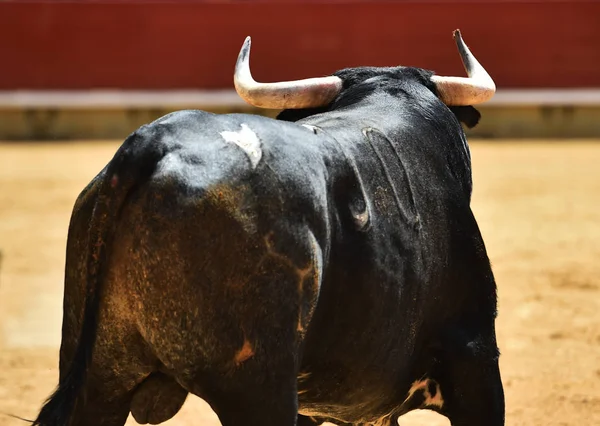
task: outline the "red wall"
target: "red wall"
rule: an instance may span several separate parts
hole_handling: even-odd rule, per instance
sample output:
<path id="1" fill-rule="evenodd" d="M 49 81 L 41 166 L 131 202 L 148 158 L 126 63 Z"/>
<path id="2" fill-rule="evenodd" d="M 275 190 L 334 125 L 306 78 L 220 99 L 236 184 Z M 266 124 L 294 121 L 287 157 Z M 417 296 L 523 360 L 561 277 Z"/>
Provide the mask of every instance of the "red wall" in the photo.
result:
<path id="1" fill-rule="evenodd" d="M 419 1 L 381 2 L 353 1 L 306 2 L 294 1 L 191 1 L 149 2 L 131 1 L 116 2 L 61 2 L 29 1 L 0 3 L 0 89 L 69 89 L 98 88 L 159 89 L 186 88 L 231 88 L 233 65 L 246 34 L 253 37 L 252 68 L 256 79 L 266 81 L 326 75 L 339 68 L 362 65 L 410 65 L 433 69 L 442 74 L 464 74 L 450 32 L 459 27 L 466 41 L 500 87 L 575 87 L 600 86 L 600 2 L 579 0 L 567 1 Z"/>

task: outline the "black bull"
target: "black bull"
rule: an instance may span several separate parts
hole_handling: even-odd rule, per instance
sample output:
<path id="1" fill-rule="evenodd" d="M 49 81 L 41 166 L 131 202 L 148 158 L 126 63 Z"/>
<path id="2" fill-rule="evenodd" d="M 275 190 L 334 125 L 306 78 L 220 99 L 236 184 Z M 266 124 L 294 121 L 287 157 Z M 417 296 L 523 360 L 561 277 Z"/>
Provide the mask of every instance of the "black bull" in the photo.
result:
<path id="1" fill-rule="evenodd" d="M 175 415 L 190 392 L 210 403 L 224 426 L 247 425 L 279 426 L 322 422 L 388 425 L 413 408 L 428 408 L 447 416 L 454 425 L 504 425 L 504 402 L 495 334 L 496 286 L 480 232 L 470 208 L 471 171 L 469 150 L 459 120 L 474 126 L 480 117 L 473 107 L 448 108 L 437 99 L 428 71 L 403 67 L 350 69 L 336 73 L 344 82 L 343 91 L 330 106 L 315 110 L 284 111 L 277 120 L 241 114 L 215 115 L 198 111 L 175 112 L 144 126 L 128 137 L 106 168 L 83 190 L 74 208 L 68 237 L 59 387 L 40 412 L 36 425 L 122 426 L 130 411 L 139 422 L 159 423 Z"/>

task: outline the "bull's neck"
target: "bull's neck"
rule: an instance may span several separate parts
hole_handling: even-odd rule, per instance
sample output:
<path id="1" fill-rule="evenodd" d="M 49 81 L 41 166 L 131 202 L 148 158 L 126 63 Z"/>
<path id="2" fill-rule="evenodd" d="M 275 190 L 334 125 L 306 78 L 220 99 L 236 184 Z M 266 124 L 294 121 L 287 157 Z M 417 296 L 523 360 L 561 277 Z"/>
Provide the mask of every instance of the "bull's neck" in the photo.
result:
<path id="1" fill-rule="evenodd" d="M 367 128 L 373 128 L 378 130 L 385 134 L 395 135 L 401 128 L 403 124 L 403 120 L 399 119 L 403 109 L 401 101 L 390 96 L 387 96 L 374 102 L 370 99 L 362 100 L 351 106 L 346 107 L 308 117 L 302 121 L 302 123 L 318 127 L 333 136 L 355 131 L 361 131 Z"/>

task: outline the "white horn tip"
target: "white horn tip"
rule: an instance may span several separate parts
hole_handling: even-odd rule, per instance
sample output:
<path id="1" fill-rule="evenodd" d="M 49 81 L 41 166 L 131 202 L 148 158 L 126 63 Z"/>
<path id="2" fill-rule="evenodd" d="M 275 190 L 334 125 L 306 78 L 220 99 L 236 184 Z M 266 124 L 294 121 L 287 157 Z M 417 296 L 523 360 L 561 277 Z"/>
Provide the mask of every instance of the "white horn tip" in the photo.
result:
<path id="1" fill-rule="evenodd" d="M 240 52 L 244 54 L 244 56 L 247 55 L 250 49 L 251 45 L 251 37 L 249 36 L 248 35 L 245 39 Z"/>
<path id="2" fill-rule="evenodd" d="M 241 67 L 248 62 L 249 52 L 250 54 L 251 41 L 251 37 L 249 36 L 247 37 L 246 37 L 238 55 L 238 58 L 236 64 L 236 73 L 239 67 Z"/>

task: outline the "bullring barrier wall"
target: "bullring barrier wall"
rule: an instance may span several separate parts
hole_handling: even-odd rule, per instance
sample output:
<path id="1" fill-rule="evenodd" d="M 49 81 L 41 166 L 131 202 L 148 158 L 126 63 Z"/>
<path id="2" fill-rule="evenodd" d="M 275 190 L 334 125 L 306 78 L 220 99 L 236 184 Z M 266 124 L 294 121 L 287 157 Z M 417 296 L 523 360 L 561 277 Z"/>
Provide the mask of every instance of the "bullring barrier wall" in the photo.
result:
<path id="1" fill-rule="evenodd" d="M 233 66 L 244 37 L 253 36 L 252 69 L 257 80 L 270 81 L 326 75 L 340 68 L 362 65 L 384 66 L 401 64 L 428 68 L 445 75 L 465 75 L 450 33 L 460 27 L 468 44 L 496 81 L 499 91 L 494 101 L 481 107 L 485 119 L 471 134 L 484 137 L 600 137 L 600 2 L 589 0 L 558 1 L 482 0 L 449 1 L 439 0 L 385 2 L 357 0 L 301 1 L 279 0 L 243 1 L 71 1 L 51 2 L 26 0 L 0 3 L 0 139 L 122 138 L 139 125 L 170 111 L 185 108 L 199 108 L 219 112 L 240 111 L 274 115 L 275 111 L 258 111 L 243 104 L 231 91 Z"/>

